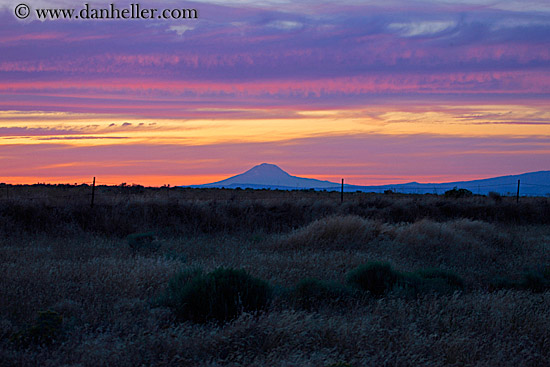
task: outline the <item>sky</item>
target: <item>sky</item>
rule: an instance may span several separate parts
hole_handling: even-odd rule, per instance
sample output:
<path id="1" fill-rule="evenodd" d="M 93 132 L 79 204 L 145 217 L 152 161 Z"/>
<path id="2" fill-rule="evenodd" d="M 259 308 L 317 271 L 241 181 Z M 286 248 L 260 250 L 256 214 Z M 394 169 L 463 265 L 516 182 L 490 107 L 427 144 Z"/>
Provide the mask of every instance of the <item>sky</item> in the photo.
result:
<path id="1" fill-rule="evenodd" d="M 121 10 L 138 1 L 96 1 L 26 0 L 31 10 L 27 19 L 18 19 L 14 12 L 20 1 L 0 0 L 0 183 L 89 183 L 95 175 L 99 184 L 133 183 L 148 186 L 200 184 L 222 180 L 264 162 L 273 163 L 293 175 L 360 185 L 467 180 L 550 169 L 550 4 L 547 0 L 515 1 L 460 0 L 314 1 L 140 1 L 141 8 L 173 9 L 197 9 L 197 19 L 38 19 L 36 9 L 53 8 L 82 10 L 87 2 L 94 9 L 108 8 L 111 3 Z"/>

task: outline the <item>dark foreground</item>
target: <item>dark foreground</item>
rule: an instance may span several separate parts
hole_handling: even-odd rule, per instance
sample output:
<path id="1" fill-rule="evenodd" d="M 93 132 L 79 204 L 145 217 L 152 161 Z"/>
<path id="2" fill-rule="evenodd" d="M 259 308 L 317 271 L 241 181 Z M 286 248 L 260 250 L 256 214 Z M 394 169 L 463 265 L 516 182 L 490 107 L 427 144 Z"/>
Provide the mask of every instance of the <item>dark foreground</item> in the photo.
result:
<path id="1" fill-rule="evenodd" d="M 2 366 L 242 366 L 550 366 L 550 200 L 546 198 L 510 198 L 490 197 L 450 198 L 428 195 L 347 194 L 340 204 L 340 193 L 231 190 L 151 189 L 136 187 L 99 187 L 91 209 L 90 187 L 18 186 L 0 198 L 0 360 Z M 239 313 L 225 322 L 214 319 L 201 323 L 191 321 L 171 303 L 165 300 L 170 280 L 178 274 L 209 273 L 219 268 L 244 269 L 249 276 L 265 281 L 270 290 L 265 308 Z M 383 286 L 381 292 L 369 291 L 350 280 L 355 268 L 390 263 L 392 271 L 373 275 Z M 194 280 L 190 276 L 179 285 L 184 288 Z"/>

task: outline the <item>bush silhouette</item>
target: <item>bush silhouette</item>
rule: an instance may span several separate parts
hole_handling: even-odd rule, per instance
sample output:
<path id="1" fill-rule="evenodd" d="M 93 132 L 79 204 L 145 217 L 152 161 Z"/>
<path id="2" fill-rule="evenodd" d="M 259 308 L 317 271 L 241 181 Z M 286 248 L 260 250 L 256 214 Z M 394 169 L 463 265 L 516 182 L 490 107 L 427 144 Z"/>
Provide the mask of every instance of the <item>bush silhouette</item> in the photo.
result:
<path id="1" fill-rule="evenodd" d="M 488 193 L 488 197 L 492 199 L 496 202 L 501 202 L 502 200 L 502 196 L 497 192 L 492 191 Z"/>
<path id="2" fill-rule="evenodd" d="M 540 266 L 525 270 L 522 275 L 522 279 L 520 283 L 520 286 L 525 289 L 528 289 L 534 292 L 540 293 L 550 289 L 550 266 Z"/>
<path id="3" fill-rule="evenodd" d="M 222 323 L 235 319 L 243 312 L 248 312 L 262 310 L 266 308 L 271 297 L 271 287 L 265 282 L 249 275 L 243 270 L 219 268 L 205 275 L 200 273 L 184 272 L 176 275 L 170 282 L 164 299 L 166 304 L 172 308 L 177 318 L 181 320 L 188 320 L 198 323 L 205 323 L 211 321 Z"/>
<path id="4" fill-rule="evenodd" d="M 401 289 L 402 294 L 416 296 L 425 293 L 450 294 L 458 290 L 462 290 L 464 287 L 464 282 L 462 278 L 451 271 L 437 268 L 428 268 L 418 270 L 413 273 L 407 273 L 403 274 L 398 283 L 398 284 Z"/>
<path id="5" fill-rule="evenodd" d="M 196 268 L 194 269 L 186 269 L 179 272 L 170 278 L 167 287 L 163 293 L 156 300 L 152 301 L 155 306 L 163 305 L 168 307 L 175 308 L 179 302 L 181 302 L 182 291 L 188 283 L 190 283 L 193 279 L 204 275 L 201 269 Z"/>
<path id="6" fill-rule="evenodd" d="M 21 331 L 11 336 L 11 341 L 22 346 L 27 346 L 31 344 L 46 345 L 52 345 L 62 334 L 62 323 L 63 319 L 61 315 L 54 311 L 47 310 L 45 311 L 39 311 L 37 318 L 33 324 Z"/>
<path id="7" fill-rule="evenodd" d="M 352 294 L 350 290 L 341 284 L 323 281 L 311 278 L 306 278 L 297 283 L 290 292 L 291 302 L 297 307 L 307 310 L 312 310 L 317 308 L 322 305 L 327 304 L 336 303 L 341 300 L 349 298 Z"/>
<path id="8" fill-rule="evenodd" d="M 347 283 L 362 290 L 370 292 L 373 296 L 381 296 L 393 288 L 393 287 L 400 278 L 400 274 L 392 269 L 390 263 L 376 262 L 369 262 L 351 271 L 348 275 L 347 279 Z"/>
<path id="9" fill-rule="evenodd" d="M 459 198 L 472 197 L 473 193 L 469 190 L 461 188 L 462 189 L 457 189 L 456 187 L 451 190 L 446 191 L 444 195 L 446 196 L 444 197 L 455 198 Z"/>
<path id="10" fill-rule="evenodd" d="M 501 276 L 497 276 L 490 280 L 488 286 L 488 290 L 492 292 L 492 291 L 496 291 L 504 289 L 513 289 L 520 288 L 518 283 L 506 277 Z"/>
<path id="11" fill-rule="evenodd" d="M 131 249 L 135 251 L 146 250 L 154 251 L 159 248 L 159 244 L 155 239 L 155 232 L 146 232 L 144 233 L 135 233 L 131 234 L 126 237 L 128 244 Z"/>
<path id="12" fill-rule="evenodd" d="M 437 280 L 441 280 L 451 287 L 457 289 L 462 289 L 464 286 L 464 282 L 462 278 L 453 272 L 451 271 L 438 268 L 427 268 L 425 269 L 421 269 L 415 272 L 422 278 L 427 279 Z"/>

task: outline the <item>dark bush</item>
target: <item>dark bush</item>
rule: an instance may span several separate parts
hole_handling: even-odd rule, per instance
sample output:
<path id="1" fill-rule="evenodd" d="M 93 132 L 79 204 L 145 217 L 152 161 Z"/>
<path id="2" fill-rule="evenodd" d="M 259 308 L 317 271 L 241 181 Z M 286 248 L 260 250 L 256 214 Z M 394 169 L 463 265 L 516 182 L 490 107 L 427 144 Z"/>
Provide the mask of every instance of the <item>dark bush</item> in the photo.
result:
<path id="1" fill-rule="evenodd" d="M 464 282 L 461 277 L 450 271 L 437 268 L 425 268 L 412 273 L 403 274 L 399 282 L 400 287 L 410 294 L 417 296 L 419 294 L 433 293 L 440 294 L 451 294 L 458 290 L 462 290 L 464 287 Z"/>
<path id="2" fill-rule="evenodd" d="M 446 191 L 444 195 L 446 196 L 444 197 L 457 198 L 461 198 L 472 197 L 473 193 L 469 190 L 465 189 L 457 189 L 456 187 L 451 190 Z"/>
<path id="3" fill-rule="evenodd" d="M 328 282 L 310 278 L 307 278 L 302 280 L 291 289 L 290 294 L 291 303 L 297 307 L 307 310 L 311 310 L 316 309 L 322 305 L 335 304 L 342 300 L 349 299 L 353 293 L 350 289 L 338 283 Z"/>
<path id="4" fill-rule="evenodd" d="M 262 310 L 266 308 L 271 297 L 271 287 L 265 282 L 249 275 L 243 270 L 219 268 L 214 271 L 205 275 L 189 271 L 178 274 L 170 280 L 166 293 L 163 298 L 165 304 L 172 308 L 179 320 L 190 320 L 197 323 L 205 323 L 211 321 L 222 323 L 236 318 L 243 312 L 249 312 Z"/>
<path id="5" fill-rule="evenodd" d="M 520 283 L 520 286 L 525 289 L 528 289 L 534 292 L 543 292 L 550 289 L 550 266 L 539 266 L 537 267 L 531 268 L 524 271 L 522 275 L 522 279 Z"/>
<path id="6" fill-rule="evenodd" d="M 421 278 L 435 280 L 441 280 L 445 282 L 449 286 L 456 289 L 462 289 L 464 286 L 464 282 L 462 278 L 453 272 L 451 271 L 438 268 L 428 268 L 424 269 L 421 269 L 416 272 Z"/>
<path id="7" fill-rule="evenodd" d="M 515 282 L 513 281 L 508 278 L 500 276 L 493 278 L 489 283 L 488 291 L 495 291 L 505 289 L 512 289 L 517 288 L 520 286 Z"/>
<path id="8" fill-rule="evenodd" d="M 127 236 L 126 239 L 130 248 L 135 251 L 145 250 L 146 251 L 155 251 L 159 248 L 159 244 L 155 237 L 155 232 L 146 232 L 144 233 L 134 233 Z"/>
<path id="9" fill-rule="evenodd" d="M 347 283 L 362 290 L 370 292 L 373 296 L 381 296 L 391 289 L 397 282 L 400 278 L 400 274 L 392 269 L 390 263 L 374 262 L 370 262 L 360 266 L 350 272 L 347 277 Z"/>
<path id="10" fill-rule="evenodd" d="M 153 303 L 155 306 L 162 305 L 167 306 L 174 309 L 181 302 L 182 290 L 194 279 L 204 275 L 201 269 L 196 268 L 194 269 L 186 269 L 181 271 L 177 273 L 169 279 L 168 285 L 163 294 L 158 297 Z"/>
<path id="11" fill-rule="evenodd" d="M 488 196 L 496 202 L 501 202 L 502 200 L 502 196 L 497 192 L 492 191 L 488 193 Z"/>
<path id="12" fill-rule="evenodd" d="M 61 315 L 54 311 L 47 310 L 45 311 L 39 311 L 37 318 L 33 324 L 21 331 L 11 336 L 11 341 L 22 346 L 27 346 L 31 344 L 44 345 L 51 345 L 62 336 L 62 322 L 63 320 Z"/>

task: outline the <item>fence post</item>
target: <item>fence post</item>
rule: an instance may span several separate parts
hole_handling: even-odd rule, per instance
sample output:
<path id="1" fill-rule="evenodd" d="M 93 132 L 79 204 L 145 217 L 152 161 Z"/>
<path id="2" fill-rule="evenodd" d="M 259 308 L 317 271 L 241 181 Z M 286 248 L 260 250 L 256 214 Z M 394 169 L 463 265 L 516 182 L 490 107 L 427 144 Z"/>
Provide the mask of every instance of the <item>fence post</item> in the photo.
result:
<path id="1" fill-rule="evenodd" d="M 518 178 L 517 194 L 516 199 L 516 203 L 519 203 L 519 199 L 520 185 L 520 181 Z"/>
<path id="2" fill-rule="evenodd" d="M 92 189 L 91 198 L 91 207 L 92 209 L 94 205 L 95 189 L 95 177 L 93 177 Z"/>

